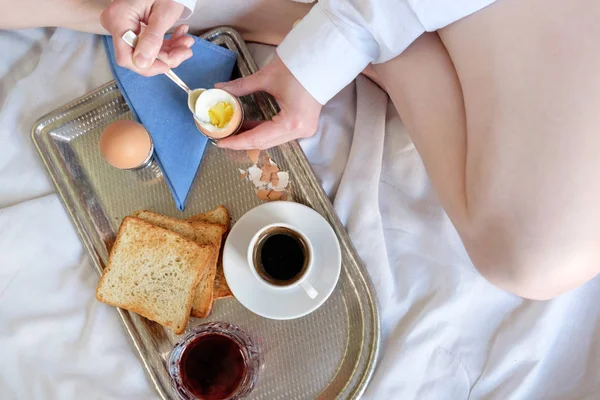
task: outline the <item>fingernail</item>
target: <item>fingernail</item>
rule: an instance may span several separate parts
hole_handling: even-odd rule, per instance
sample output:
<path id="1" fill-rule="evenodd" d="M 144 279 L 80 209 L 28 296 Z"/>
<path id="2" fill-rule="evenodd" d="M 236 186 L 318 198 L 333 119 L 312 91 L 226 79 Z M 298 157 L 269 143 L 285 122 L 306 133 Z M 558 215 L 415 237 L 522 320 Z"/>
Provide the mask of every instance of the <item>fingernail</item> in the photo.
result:
<path id="1" fill-rule="evenodd" d="M 142 69 L 146 69 L 150 67 L 151 65 L 151 60 L 146 56 L 142 54 L 136 54 L 138 55 L 134 55 L 134 62 L 135 66 Z"/>

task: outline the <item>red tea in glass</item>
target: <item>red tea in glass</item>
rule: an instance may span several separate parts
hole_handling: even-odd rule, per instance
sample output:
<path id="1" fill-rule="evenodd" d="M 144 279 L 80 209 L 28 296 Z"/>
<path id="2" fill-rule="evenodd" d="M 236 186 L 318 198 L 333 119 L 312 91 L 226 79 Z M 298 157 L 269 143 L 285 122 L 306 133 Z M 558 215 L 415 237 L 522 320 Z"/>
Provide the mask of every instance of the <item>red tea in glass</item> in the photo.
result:
<path id="1" fill-rule="evenodd" d="M 224 323 L 211 323 L 200 326 L 189 334 L 173 349 L 169 362 L 169 370 L 172 380 L 173 387 L 179 394 L 182 399 L 219 400 L 235 400 L 243 398 L 252 391 L 260 364 L 256 347 L 250 338 L 238 328 L 230 324 Z"/>

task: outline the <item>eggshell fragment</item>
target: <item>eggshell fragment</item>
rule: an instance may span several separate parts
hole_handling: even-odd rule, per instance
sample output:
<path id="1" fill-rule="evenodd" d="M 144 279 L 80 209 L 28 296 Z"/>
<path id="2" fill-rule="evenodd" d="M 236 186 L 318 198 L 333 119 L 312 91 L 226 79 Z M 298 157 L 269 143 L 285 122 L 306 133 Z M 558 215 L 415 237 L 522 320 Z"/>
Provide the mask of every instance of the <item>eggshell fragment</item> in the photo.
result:
<path id="1" fill-rule="evenodd" d="M 269 182 L 271 178 L 271 174 L 263 171 L 260 180 L 262 182 L 268 183 Z"/>
<path id="2" fill-rule="evenodd" d="M 274 173 L 279 172 L 279 168 L 278 167 L 275 163 L 270 160 L 269 159 L 270 163 L 266 164 L 262 167 L 263 171 L 267 172 L 268 173 Z"/>
<path id="3" fill-rule="evenodd" d="M 285 190 L 289 183 L 289 174 L 286 172 L 279 172 L 277 173 L 278 179 L 277 185 L 273 185 L 271 184 L 273 190 L 277 191 L 281 191 Z"/>
<path id="4" fill-rule="evenodd" d="M 239 169 L 242 180 L 247 178 L 255 186 L 257 197 L 264 201 L 269 201 L 286 200 L 288 196 L 286 189 L 289 184 L 289 173 L 281 170 L 276 164 L 267 154 L 260 166 L 256 163 L 246 170 Z M 248 157 L 256 157 L 257 152 L 247 152 Z"/>
<path id="5" fill-rule="evenodd" d="M 247 152 L 246 152 L 249 158 L 252 162 L 253 164 L 257 164 L 259 160 L 260 154 L 260 150 L 255 149 L 253 150 L 247 150 Z"/>
<path id="6" fill-rule="evenodd" d="M 269 199 L 274 201 L 278 200 L 282 197 L 283 193 L 284 192 L 271 191 L 270 193 L 269 191 L 268 197 Z"/>
<path id="7" fill-rule="evenodd" d="M 266 200 L 265 201 L 269 199 L 269 191 L 264 189 L 262 189 L 257 192 L 257 196 L 262 200 Z"/>
<path id="8" fill-rule="evenodd" d="M 267 173 L 271 174 L 279 172 L 279 168 L 276 166 L 265 166 L 267 167 L 263 167 L 263 171 L 265 171 Z"/>
<path id="9" fill-rule="evenodd" d="M 263 186 L 260 182 L 260 178 L 262 177 L 262 170 L 255 165 L 252 165 L 248 170 L 248 176 L 250 181 L 257 187 Z"/>

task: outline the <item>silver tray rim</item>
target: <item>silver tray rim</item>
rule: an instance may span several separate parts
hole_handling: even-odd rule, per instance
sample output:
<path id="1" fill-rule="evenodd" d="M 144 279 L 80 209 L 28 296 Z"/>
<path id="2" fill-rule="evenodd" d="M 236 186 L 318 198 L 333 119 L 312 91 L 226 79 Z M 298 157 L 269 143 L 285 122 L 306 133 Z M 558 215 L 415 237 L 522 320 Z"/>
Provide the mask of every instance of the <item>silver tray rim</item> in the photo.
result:
<path id="1" fill-rule="evenodd" d="M 349 396 L 353 399 L 360 399 L 365 392 L 374 374 L 379 360 L 381 348 L 381 326 L 380 307 L 373 284 L 364 265 L 345 228 L 341 222 L 331 202 L 315 177 L 313 169 L 297 141 L 287 143 L 291 146 L 289 150 L 299 164 L 306 170 L 311 172 L 310 188 L 320 196 L 322 205 L 334 223 L 332 227 L 340 239 L 340 245 L 343 253 L 348 254 L 352 259 L 361 261 L 356 263 L 356 272 L 367 289 L 366 294 L 370 310 L 373 317 L 372 330 L 373 340 L 369 352 L 364 370 L 355 388 Z M 67 189 L 60 179 L 50 157 L 43 152 L 42 144 L 39 139 L 47 126 L 60 119 L 72 108 L 84 103 L 106 89 L 116 85 L 116 81 L 112 80 L 92 91 L 40 117 L 34 124 L 31 130 L 31 138 L 45 167 L 46 172 L 56 188 L 60 200 L 69 216 L 72 223 L 97 272 L 101 274 L 103 270 L 100 259 L 94 248 L 91 240 L 75 212 L 75 207 L 71 199 L 67 194 Z M 129 338 L 136 349 L 136 354 L 142 363 L 146 374 L 150 379 L 155 388 L 157 395 L 166 400 L 157 377 L 152 372 L 152 368 L 147 358 L 143 354 L 136 328 L 127 316 L 128 312 L 120 308 L 116 308 Z M 196 36 L 209 41 L 222 35 L 229 36 L 237 45 L 238 53 L 249 67 L 250 73 L 256 73 L 258 69 L 246 46 L 238 45 L 245 42 L 241 36 L 234 28 L 227 26 L 220 26 L 202 33 Z M 264 98 L 275 113 L 279 112 L 279 107 L 274 99 L 268 95 Z M 349 380 L 341 391 L 345 391 L 350 382 Z"/>

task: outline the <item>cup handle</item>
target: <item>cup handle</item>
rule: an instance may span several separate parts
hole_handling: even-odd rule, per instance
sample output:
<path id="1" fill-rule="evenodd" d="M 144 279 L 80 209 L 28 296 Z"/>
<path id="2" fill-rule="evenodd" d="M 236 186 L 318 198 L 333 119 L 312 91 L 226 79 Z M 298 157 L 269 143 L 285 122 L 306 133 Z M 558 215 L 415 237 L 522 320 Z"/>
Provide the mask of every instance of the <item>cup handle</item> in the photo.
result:
<path id="1" fill-rule="evenodd" d="M 312 284 L 307 281 L 305 281 L 300 284 L 300 285 L 306 293 L 311 299 L 315 299 L 318 295 L 318 293 L 312 285 Z"/>

